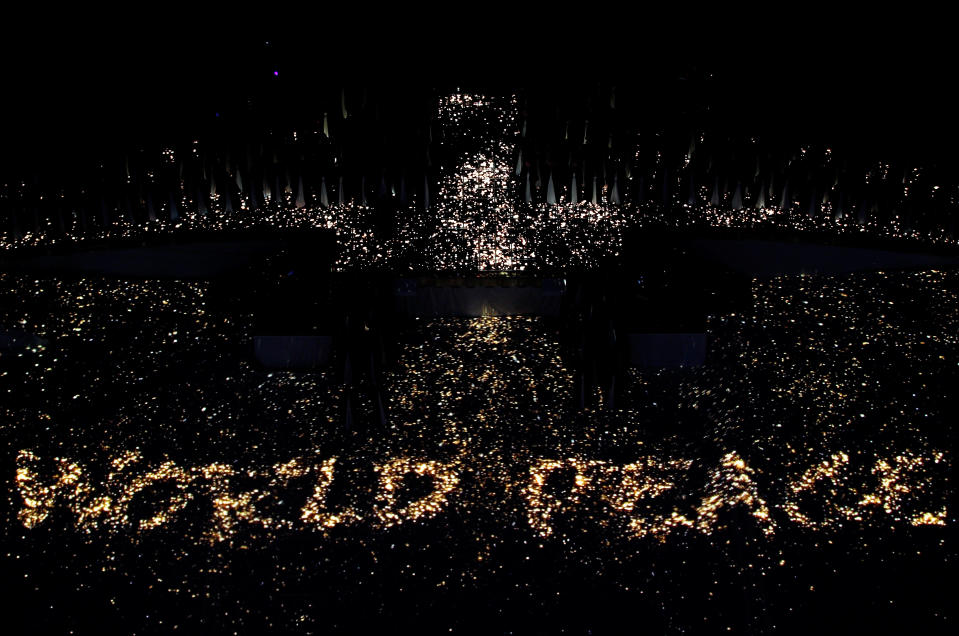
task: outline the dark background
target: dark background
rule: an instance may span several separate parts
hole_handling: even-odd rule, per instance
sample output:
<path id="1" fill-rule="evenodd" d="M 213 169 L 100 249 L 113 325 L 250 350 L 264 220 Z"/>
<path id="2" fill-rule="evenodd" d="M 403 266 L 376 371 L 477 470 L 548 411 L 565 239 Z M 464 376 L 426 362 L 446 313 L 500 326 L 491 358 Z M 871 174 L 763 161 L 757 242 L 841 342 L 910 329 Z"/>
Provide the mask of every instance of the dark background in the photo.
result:
<path id="1" fill-rule="evenodd" d="M 277 123 L 339 107 L 332 101 L 341 86 L 374 89 L 388 112 L 419 107 L 436 91 L 452 89 L 541 92 L 560 101 L 600 86 L 616 86 L 620 107 L 638 122 L 681 120 L 706 111 L 712 125 L 727 129 L 730 135 L 757 135 L 850 147 L 882 157 L 952 163 L 956 138 L 951 92 L 955 79 L 943 16 L 889 16 L 881 24 L 862 16 L 843 21 L 808 7 L 800 16 L 751 15 L 749 20 L 720 16 L 692 25 L 690 17 L 662 17 L 583 7 L 565 15 L 545 9 L 520 18 L 505 7 L 491 6 L 482 15 L 450 14 L 448 10 L 383 16 L 371 8 L 353 15 L 326 7 L 315 16 L 266 12 L 238 26 L 225 15 L 206 22 L 190 14 L 137 17 L 124 23 L 121 16 L 84 17 L 75 24 L 61 17 L 54 26 L 39 16 L 9 18 L 2 41 L 3 89 L 2 153 L 4 173 L 47 169 L 137 142 L 154 143 L 172 136 L 204 136 L 246 110 Z"/>

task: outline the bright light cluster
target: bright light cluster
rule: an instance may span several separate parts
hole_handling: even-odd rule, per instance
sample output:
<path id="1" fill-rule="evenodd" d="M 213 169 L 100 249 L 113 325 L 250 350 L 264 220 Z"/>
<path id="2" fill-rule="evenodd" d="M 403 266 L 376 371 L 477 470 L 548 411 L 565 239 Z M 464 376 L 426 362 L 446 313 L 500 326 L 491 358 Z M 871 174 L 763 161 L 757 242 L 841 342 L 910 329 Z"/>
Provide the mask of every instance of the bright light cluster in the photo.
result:
<path id="1" fill-rule="evenodd" d="M 43 336 L 48 346 L 3 357 L 0 372 L 0 430 L 11 464 L 5 483 L 12 514 L 1 530 L 9 563 L 31 587 L 39 573 L 55 568 L 64 584 L 85 590 L 150 589 L 170 595 L 150 606 L 175 625 L 195 625 L 176 610 L 182 603 L 218 602 L 224 611 L 217 619 L 239 631 L 258 616 L 276 626 L 321 625 L 328 612 L 293 593 L 267 605 L 253 591 L 319 586 L 333 595 L 345 585 L 368 586 L 388 573 L 398 593 L 422 588 L 470 590 L 496 582 L 514 602 L 549 608 L 537 581 L 548 575 L 568 585 L 588 571 L 657 598 L 664 611 L 683 624 L 686 586 L 672 583 L 693 550 L 717 557 L 702 565 L 707 592 L 747 594 L 756 621 L 765 616 L 762 584 L 792 598 L 800 581 L 811 584 L 795 556 L 813 551 L 834 570 L 860 558 L 888 566 L 948 550 L 945 532 L 953 525 L 949 407 L 959 354 L 959 282 L 956 271 L 932 271 L 789 277 L 754 282 L 751 311 L 710 317 L 708 362 L 700 369 L 631 371 L 615 409 L 576 409 L 573 375 L 564 363 L 556 332 L 544 320 L 527 317 L 425 320 L 404 336 L 396 363 L 382 380 L 385 428 L 369 395 L 353 392 L 353 429 L 344 429 L 346 390 L 324 372 L 296 373 L 259 370 L 249 364 L 250 317 L 212 304 L 205 284 L 179 281 L 71 281 L 7 275 L 0 277 L 0 324 Z M 725 630 L 723 614 L 705 599 L 696 607 Z"/>
<path id="2" fill-rule="evenodd" d="M 336 197 L 330 198 L 326 181 L 304 193 L 287 178 L 286 187 L 275 193 L 266 185 L 262 202 L 242 188 L 230 199 L 211 189 L 209 201 L 186 189 L 182 182 L 169 200 L 159 201 L 145 222 L 133 222 L 130 212 L 114 205 L 109 211 L 110 224 L 84 222 L 75 211 L 59 219 L 45 219 L 40 228 L 14 236 L 9 228 L 0 235 L 0 249 L 176 234 L 189 231 L 233 230 L 266 226 L 279 229 L 324 228 L 337 233 L 336 268 L 341 271 L 391 268 L 418 270 L 524 271 L 536 269 L 595 268 L 603 261 L 621 256 L 623 232 L 632 227 L 717 228 L 810 232 L 916 240 L 939 245 L 956 245 L 947 227 L 924 231 L 910 227 L 898 213 L 884 218 L 863 209 L 854 215 L 842 215 L 829 200 L 802 211 L 794 200 L 746 205 L 732 193 L 710 195 L 707 186 L 683 203 L 675 195 L 668 205 L 619 196 L 635 178 L 626 176 L 621 187 L 616 177 L 608 176 L 610 183 L 578 184 L 574 204 L 573 183 L 553 182 L 556 203 L 544 203 L 543 184 L 539 182 L 529 200 L 530 180 L 520 181 L 513 169 L 519 154 L 518 97 L 455 93 L 438 99 L 437 120 L 443 142 L 453 159 L 452 165 L 440 166 L 436 193 L 427 194 L 433 185 L 410 184 L 408 202 L 392 211 L 394 232 L 378 231 L 375 211 L 365 192 L 345 192 L 342 180 L 335 184 Z M 175 161 L 172 148 L 163 150 L 164 162 Z"/>

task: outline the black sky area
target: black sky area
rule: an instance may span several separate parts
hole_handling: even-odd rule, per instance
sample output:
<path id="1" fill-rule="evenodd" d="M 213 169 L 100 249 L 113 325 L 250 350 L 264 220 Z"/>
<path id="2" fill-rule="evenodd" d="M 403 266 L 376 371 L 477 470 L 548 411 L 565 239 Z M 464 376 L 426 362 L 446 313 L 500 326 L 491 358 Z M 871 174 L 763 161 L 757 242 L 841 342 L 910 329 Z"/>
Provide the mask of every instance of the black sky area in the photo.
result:
<path id="1" fill-rule="evenodd" d="M 338 86 L 371 88 L 395 112 L 421 107 L 433 92 L 456 89 L 524 92 L 562 103 L 601 86 L 616 86 L 619 106 L 638 126 L 705 125 L 731 137 L 758 135 L 785 143 L 822 143 L 888 158 L 953 163 L 956 132 L 953 111 L 951 58 L 933 33 L 921 47 L 905 46 L 901 35 L 877 34 L 871 38 L 831 44 L 828 30 L 800 45 L 761 39 L 725 38 L 697 40 L 695 34 L 644 38 L 621 30 L 609 36 L 584 37 L 526 29 L 487 43 L 448 33 L 432 38 L 402 32 L 317 30 L 301 37 L 275 37 L 267 32 L 211 38 L 174 30 L 154 32 L 119 28 L 110 32 L 69 31 L 42 38 L 33 32 L 9 34 L 2 46 L 6 69 L 3 138 L 4 169 L 35 170 L 109 154 L 131 143 L 158 143 L 208 135 L 253 105 L 268 112 L 273 124 L 336 108 L 330 97 Z"/>

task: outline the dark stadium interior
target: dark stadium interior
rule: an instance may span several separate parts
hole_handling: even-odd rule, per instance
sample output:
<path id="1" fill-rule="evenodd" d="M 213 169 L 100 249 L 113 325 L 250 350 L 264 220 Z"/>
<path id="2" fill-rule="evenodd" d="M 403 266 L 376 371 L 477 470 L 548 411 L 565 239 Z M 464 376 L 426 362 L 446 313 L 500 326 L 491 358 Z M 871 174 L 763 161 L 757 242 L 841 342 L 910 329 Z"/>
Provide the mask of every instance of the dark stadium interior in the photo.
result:
<path id="1" fill-rule="evenodd" d="M 8 34 L 0 178 L 0 577 L 7 592 L 5 633 L 304 633 L 661 634 L 951 633 L 955 628 L 954 388 L 959 378 L 959 166 L 948 57 L 933 30 L 926 46 L 883 50 L 861 32 L 846 49 L 781 44 L 789 36 L 773 23 L 728 40 L 625 37 L 612 12 L 582 41 L 546 22 L 505 35 L 444 32 L 337 30 L 339 10 L 309 37 L 217 27 L 218 38 L 177 30 L 120 29 L 97 38 L 79 29 Z M 830 34 L 853 33 L 827 19 Z"/>

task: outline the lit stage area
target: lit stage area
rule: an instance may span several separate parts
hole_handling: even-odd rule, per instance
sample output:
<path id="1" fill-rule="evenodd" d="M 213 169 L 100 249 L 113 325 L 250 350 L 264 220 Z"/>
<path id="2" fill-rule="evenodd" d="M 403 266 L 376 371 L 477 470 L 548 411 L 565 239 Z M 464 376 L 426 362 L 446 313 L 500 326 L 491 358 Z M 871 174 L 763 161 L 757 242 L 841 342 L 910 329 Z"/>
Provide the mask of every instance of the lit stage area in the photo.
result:
<path id="1" fill-rule="evenodd" d="M 209 137 L 136 152 L 90 171 L 99 180 L 56 198 L 24 179 L 0 230 L 0 500 L 0 559 L 10 633 L 436 633 L 527 634 L 904 632 L 949 633 L 955 617 L 954 389 L 959 383 L 959 259 L 937 173 L 893 173 L 865 163 L 845 169 L 830 147 L 768 149 L 746 138 L 735 161 L 725 137 L 637 130 L 620 120 L 625 96 L 603 92 L 570 114 L 512 93 L 438 92 L 393 118 L 376 96 L 339 89 L 305 120 L 234 144 L 248 122 L 216 110 Z M 902 186 L 929 193 L 930 212 L 907 219 L 890 206 Z M 396 165 L 375 164 L 395 151 Z"/>
<path id="2" fill-rule="evenodd" d="M 682 308 L 709 344 L 696 364 L 674 364 L 654 356 L 641 365 L 630 357 L 630 334 L 662 334 L 678 313 L 659 310 L 679 285 L 685 298 L 700 264 L 634 275 L 568 278 L 565 285 L 540 279 L 331 275 L 324 266 L 298 274 L 290 249 L 281 249 L 211 278 L 72 276 L 23 272 L 0 274 L 1 321 L 20 330 L 2 356 L 4 454 L 6 461 L 5 574 L 19 621 L 53 631 L 111 629 L 118 632 L 216 629 L 343 632 L 392 626 L 516 632 L 575 630 L 614 634 L 628 620 L 663 631 L 768 630 L 832 622 L 838 627 L 940 626 L 951 599 L 940 584 L 954 565 L 941 555 L 950 538 L 951 390 L 959 357 L 955 268 L 759 276 L 716 275 Z M 472 315 L 459 311 L 410 311 L 411 292 L 422 289 L 514 290 L 560 306 L 559 310 Z M 255 355 L 256 338 L 329 337 L 326 356 L 304 365 Z M 602 301 L 618 289 L 622 303 Z M 610 324 L 621 343 L 607 342 Z"/>

